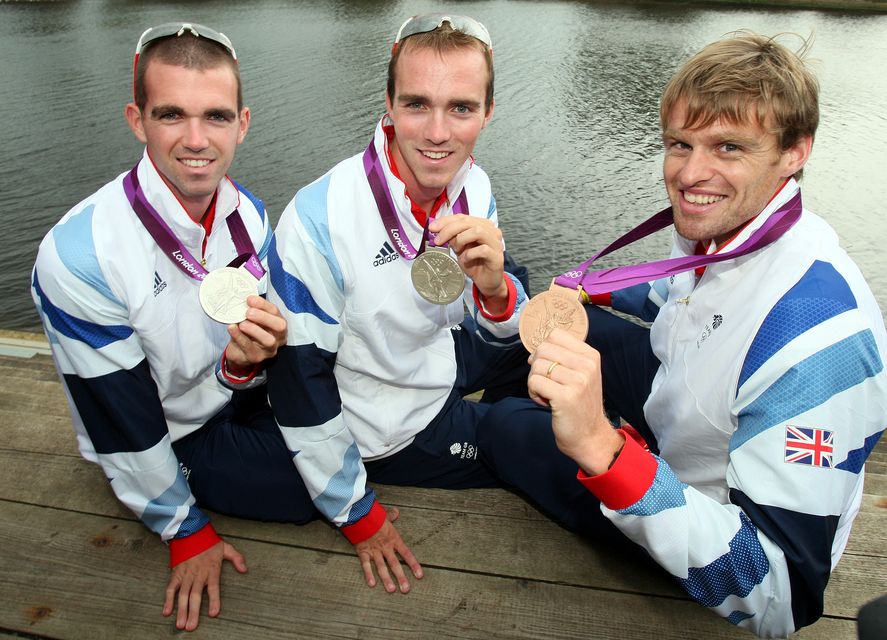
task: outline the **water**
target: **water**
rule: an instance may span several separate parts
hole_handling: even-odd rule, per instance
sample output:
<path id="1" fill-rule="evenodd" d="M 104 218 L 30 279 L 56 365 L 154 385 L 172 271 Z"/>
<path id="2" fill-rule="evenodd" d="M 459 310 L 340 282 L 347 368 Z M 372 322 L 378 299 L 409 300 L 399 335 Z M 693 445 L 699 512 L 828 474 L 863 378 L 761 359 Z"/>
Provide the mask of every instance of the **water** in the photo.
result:
<path id="1" fill-rule="evenodd" d="M 881 211 L 885 194 L 883 153 L 887 146 L 887 73 L 887 17 L 808 11 L 749 10 L 681 5 L 624 6 L 583 2 L 344 2 L 331 0 L 293 3 L 280 1 L 115 2 L 110 0 L 5 3 L 0 0 L 0 167 L 0 254 L 3 262 L 0 289 L 0 328 L 38 329 L 39 322 L 28 292 L 29 274 L 40 238 L 65 211 L 139 159 L 140 148 L 123 120 L 123 105 L 130 99 L 132 54 L 139 32 L 148 26 L 180 18 L 205 23 L 227 32 L 238 50 L 252 123 L 246 142 L 239 148 L 231 174 L 264 199 L 274 222 L 291 196 L 338 161 L 363 149 L 383 108 L 387 51 L 402 19 L 416 12 L 452 8 L 485 21 L 493 36 L 496 68 L 495 116 L 476 147 L 475 156 L 492 178 L 508 248 L 532 269 L 534 289 L 545 287 L 552 276 L 580 261 L 667 203 L 661 184 L 657 102 L 662 86 L 682 60 L 705 44 L 741 27 L 769 34 L 788 31 L 815 36 L 813 51 L 822 87 L 822 122 L 803 183 L 805 204 L 831 221 L 866 275 L 883 309 L 887 309 L 887 260 L 880 248 L 887 226 Z M 668 246 L 667 232 L 602 260 L 605 265 L 662 257 Z"/>

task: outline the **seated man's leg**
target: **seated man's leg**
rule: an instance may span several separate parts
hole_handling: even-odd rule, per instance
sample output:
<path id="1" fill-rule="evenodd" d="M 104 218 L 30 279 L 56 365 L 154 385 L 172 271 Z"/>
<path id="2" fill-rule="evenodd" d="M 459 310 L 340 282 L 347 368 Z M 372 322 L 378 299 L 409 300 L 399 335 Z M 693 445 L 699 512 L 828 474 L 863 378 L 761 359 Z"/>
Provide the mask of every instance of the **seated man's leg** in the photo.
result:
<path id="1" fill-rule="evenodd" d="M 485 341 L 478 335 L 478 326 L 472 318 L 466 317 L 463 322 L 452 329 L 454 344 L 458 367 L 455 388 L 458 393 L 463 396 L 483 390 L 482 402 L 493 402 L 506 396 L 527 397 L 527 377 L 529 373 L 528 354 L 516 335 L 512 344 L 507 346 Z"/>
<path id="2" fill-rule="evenodd" d="M 627 540 L 601 512 L 599 500 L 578 482 L 576 477 L 578 469 L 576 463 L 557 449 L 551 425 L 551 412 L 528 399 L 509 398 L 492 405 L 478 427 L 478 444 L 482 458 L 503 482 L 518 489 L 550 517 L 570 530 L 590 538 L 622 542 Z"/>
<path id="3" fill-rule="evenodd" d="M 224 514 L 251 519 L 304 524 L 319 516 L 296 468 L 267 402 L 264 388 L 235 393 L 232 402 L 200 429 L 172 445 L 199 506 Z"/>
<path id="4" fill-rule="evenodd" d="M 608 411 L 613 411 L 642 434 L 652 450 L 656 451 L 655 440 L 650 431 L 643 413 L 643 407 L 650 393 L 653 379 L 660 365 L 650 346 L 650 330 L 593 305 L 586 305 L 586 311 L 589 321 L 589 331 L 586 342 L 600 353 L 604 400 Z"/>
<path id="5" fill-rule="evenodd" d="M 458 489 L 501 486 L 499 481 L 479 458 L 477 449 L 476 426 L 488 409 L 490 405 L 465 401 L 454 391 L 443 409 L 427 428 L 418 434 L 412 443 L 404 449 L 386 458 L 364 462 L 369 481 L 377 483 L 430 488 Z"/>
<path id="6" fill-rule="evenodd" d="M 502 486 L 499 481 L 478 457 L 476 429 L 490 405 L 486 402 L 477 403 L 463 400 L 464 395 L 483 389 L 505 395 L 527 395 L 526 381 L 529 369 L 527 353 L 519 341 L 505 347 L 486 342 L 476 334 L 477 326 L 469 317 L 464 322 L 452 329 L 457 370 L 454 386 L 443 408 L 427 427 L 418 434 L 410 445 L 393 455 L 377 460 L 364 462 L 369 481 L 385 484 L 456 489 Z"/>

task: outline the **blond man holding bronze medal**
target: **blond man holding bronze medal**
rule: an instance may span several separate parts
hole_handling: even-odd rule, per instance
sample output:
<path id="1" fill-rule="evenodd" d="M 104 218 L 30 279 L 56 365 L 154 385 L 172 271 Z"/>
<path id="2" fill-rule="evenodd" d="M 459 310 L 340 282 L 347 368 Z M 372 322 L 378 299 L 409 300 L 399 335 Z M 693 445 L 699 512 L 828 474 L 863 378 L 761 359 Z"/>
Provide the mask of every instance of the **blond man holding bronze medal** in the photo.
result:
<path id="1" fill-rule="evenodd" d="M 512 384 L 509 392 L 525 389 L 526 353 L 519 343 L 517 321 L 527 295 L 519 278 L 510 273 L 489 180 L 471 156 L 477 138 L 494 113 L 492 43 L 485 25 L 463 15 L 427 14 L 407 19 L 395 36 L 389 68 L 385 111 L 366 150 L 344 161 L 297 194 L 282 214 L 269 258 L 272 287 L 268 295 L 288 319 L 288 340 L 269 372 L 269 398 L 295 462 L 319 510 L 354 544 L 368 585 L 375 586 L 377 573 L 386 590 L 407 592 L 411 586 L 400 560 L 420 579 L 423 570 L 392 523 L 397 514 L 380 506 L 368 482 L 451 488 L 494 486 L 498 481 L 478 458 L 474 430 L 489 404 L 463 401 L 463 395 L 480 389 Z"/>
<path id="2" fill-rule="evenodd" d="M 664 181 L 671 205 L 577 267 L 555 278 L 552 290 L 527 307 L 521 332 L 531 350 L 530 399 L 497 402 L 478 429 L 482 455 L 506 482 L 521 489 L 556 520 L 582 535 L 624 545 L 629 553 L 648 553 L 697 600 L 731 622 L 764 637 L 784 637 L 822 616 L 824 588 L 843 551 L 860 503 L 865 462 L 887 423 L 887 340 L 881 312 L 862 276 L 826 222 L 803 206 L 798 180 L 810 154 L 819 118 L 817 81 L 801 57 L 774 39 L 743 32 L 705 47 L 676 73 L 664 90 L 660 111 L 664 148 Z M 675 229 L 672 256 L 668 260 L 595 271 L 590 268 L 595 259 L 673 223 Z M 578 301 L 588 302 L 588 341 L 570 333 Z M 605 304 L 653 323 L 650 330 L 595 307 Z M 614 428 L 607 415 L 619 414 L 622 426 Z"/>
<path id="3" fill-rule="evenodd" d="M 85 458 L 101 465 L 117 497 L 169 545 L 171 572 L 162 613 L 175 616 L 177 629 L 197 628 L 204 588 L 209 598 L 208 615 L 220 614 L 219 583 L 223 561 L 230 561 L 239 573 L 248 570 L 243 555 L 217 535 L 202 507 L 241 517 L 303 523 L 317 515 L 287 450 L 266 400 L 264 364 L 285 341 L 286 323 L 276 306 L 257 295 L 265 290 L 270 227 L 263 203 L 225 175 L 249 128 L 250 110 L 244 106 L 235 47 L 224 34 L 194 23 L 168 23 L 144 31 L 136 46 L 134 100 L 124 108 L 128 124 L 146 150 L 137 164 L 74 207 L 43 239 L 34 269 L 32 292 L 69 399 L 80 451 Z"/>

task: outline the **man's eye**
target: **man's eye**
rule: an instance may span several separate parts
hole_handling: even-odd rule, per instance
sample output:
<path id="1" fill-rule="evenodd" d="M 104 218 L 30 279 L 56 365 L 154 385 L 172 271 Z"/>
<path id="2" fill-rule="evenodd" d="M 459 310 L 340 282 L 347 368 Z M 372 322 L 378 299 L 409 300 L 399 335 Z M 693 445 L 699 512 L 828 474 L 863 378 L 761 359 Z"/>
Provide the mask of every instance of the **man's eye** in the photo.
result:
<path id="1" fill-rule="evenodd" d="M 740 148 L 739 146 L 733 143 L 723 143 L 721 146 L 721 150 L 725 152 L 734 152 L 739 150 Z"/>
<path id="2" fill-rule="evenodd" d="M 462 114 L 470 113 L 470 109 L 468 106 L 464 105 L 457 105 L 454 109 L 455 112 Z"/>

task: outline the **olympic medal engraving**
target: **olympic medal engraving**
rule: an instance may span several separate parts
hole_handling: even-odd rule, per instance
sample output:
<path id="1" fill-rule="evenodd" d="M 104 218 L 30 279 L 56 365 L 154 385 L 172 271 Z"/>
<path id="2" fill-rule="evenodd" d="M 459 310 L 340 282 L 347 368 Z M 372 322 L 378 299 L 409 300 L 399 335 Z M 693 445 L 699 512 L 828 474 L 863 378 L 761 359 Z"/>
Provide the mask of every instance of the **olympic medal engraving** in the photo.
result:
<path id="1" fill-rule="evenodd" d="M 458 263 L 451 255 L 448 249 L 440 247 L 429 247 L 413 260 L 411 268 L 411 278 L 414 288 L 425 300 L 438 305 L 446 305 L 458 299 L 464 291 L 465 277 Z"/>
<path id="2" fill-rule="evenodd" d="M 577 290 L 568 289 L 552 283 L 550 289 L 535 296 L 529 301 L 521 314 L 519 322 L 519 333 L 522 343 L 529 352 L 533 353 L 555 328 L 560 328 L 568 331 L 575 336 L 584 340 L 588 331 L 588 318 L 582 305 L 579 301 L 579 294 Z"/>
<path id="3" fill-rule="evenodd" d="M 249 295 L 256 295 L 258 281 L 244 269 L 231 267 L 225 267 L 209 272 L 199 287 L 199 300 L 204 311 L 211 319 L 224 324 L 236 324 L 245 320 L 248 307 L 246 300 Z"/>

